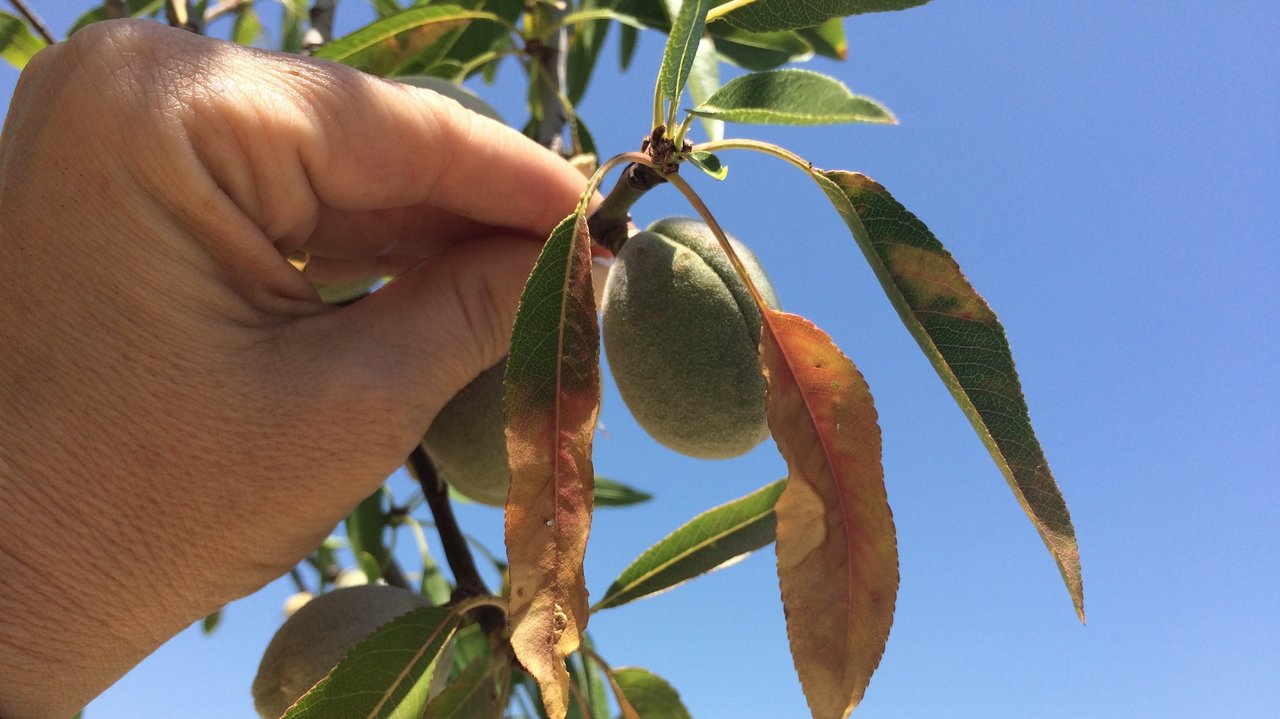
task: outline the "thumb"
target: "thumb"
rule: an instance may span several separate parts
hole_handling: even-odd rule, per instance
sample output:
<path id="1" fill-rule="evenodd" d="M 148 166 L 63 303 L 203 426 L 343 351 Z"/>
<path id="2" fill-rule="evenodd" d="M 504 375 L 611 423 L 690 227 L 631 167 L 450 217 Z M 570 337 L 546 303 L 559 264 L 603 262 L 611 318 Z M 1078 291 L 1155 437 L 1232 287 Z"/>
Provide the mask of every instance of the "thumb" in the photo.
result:
<path id="1" fill-rule="evenodd" d="M 389 472 L 402 463 L 444 404 L 480 373 L 498 363 L 506 355 L 519 298 L 540 249 L 538 244 L 526 238 L 490 237 L 461 242 L 403 274 L 373 294 L 345 308 L 312 319 L 297 338 L 308 345 L 303 352 L 321 363 L 316 368 L 322 386 L 319 413 L 339 407 L 344 418 L 357 411 L 361 430 L 353 437 L 351 422 L 321 422 L 322 426 L 343 426 L 335 442 L 349 452 L 381 455 L 364 457 L 374 468 Z"/>

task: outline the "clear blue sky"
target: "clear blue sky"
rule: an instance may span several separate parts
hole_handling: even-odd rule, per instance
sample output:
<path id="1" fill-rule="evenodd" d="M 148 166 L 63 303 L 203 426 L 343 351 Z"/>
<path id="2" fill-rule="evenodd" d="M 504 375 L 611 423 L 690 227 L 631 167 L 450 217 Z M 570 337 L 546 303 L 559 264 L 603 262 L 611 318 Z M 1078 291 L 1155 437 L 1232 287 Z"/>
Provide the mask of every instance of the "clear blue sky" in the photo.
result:
<path id="1" fill-rule="evenodd" d="M 1280 487 L 1280 383 L 1277 379 L 1280 197 L 1280 7 L 1271 2 L 936 2 L 923 8 L 850 20 L 850 61 L 811 63 L 892 108 L 902 125 L 788 130 L 731 128 L 729 133 L 773 139 L 827 168 L 862 170 L 882 182 L 946 243 L 1008 329 L 1035 425 L 1071 508 L 1080 539 L 1089 625 L 1079 626 L 1053 563 L 973 432 L 895 315 L 837 216 L 808 181 L 782 164 L 728 153 L 729 181 L 694 180 L 715 213 L 762 257 L 786 306 L 823 326 L 862 368 L 879 402 L 889 497 L 897 520 L 902 578 L 895 624 L 884 659 L 855 717 L 1093 718 L 1274 717 L 1280 688 Z M 605 657 L 617 665 L 642 664 L 672 680 L 698 718 L 805 716 L 805 704 L 790 665 L 771 549 L 668 594 L 598 614 L 590 627 Z M 652 491 L 658 498 L 641 510 L 598 510 L 587 566 L 589 585 L 596 597 L 637 553 L 694 514 L 783 476 L 784 466 L 769 442 L 741 460 L 713 463 L 682 458 L 646 439 L 609 384 L 597 444 L 598 472 Z M 291 587 L 280 581 L 229 608 L 215 637 L 182 633 L 90 705 L 89 718 L 253 716 L 248 686 Z M 646 130 L 661 37 L 646 34 L 631 74 L 619 78 L 612 46 L 581 110 L 603 151 L 632 151 Z M 509 65 L 496 88 L 477 89 L 520 124 L 518 71 Z M 464 506 L 465 527 L 501 548 L 500 512 Z M 675 193 L 657 191 L 636 208 L 639 221 L 689 212 Z M 60 33 L 89 2 L 32 1 Z M 8 99 L 17 73 L 0 67 L 0 95 Z M 347 0 L 349 24 L 363 4 Z"/>

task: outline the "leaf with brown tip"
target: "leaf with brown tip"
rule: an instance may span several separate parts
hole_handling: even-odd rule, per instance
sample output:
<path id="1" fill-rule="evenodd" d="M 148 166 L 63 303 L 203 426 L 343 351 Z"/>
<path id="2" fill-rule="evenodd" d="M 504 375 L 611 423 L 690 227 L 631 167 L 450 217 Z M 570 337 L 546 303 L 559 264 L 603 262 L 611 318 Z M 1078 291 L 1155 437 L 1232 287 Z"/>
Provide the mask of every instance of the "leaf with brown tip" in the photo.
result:
<path id="1" fill-rule="evenodd" d="M 562 221 L 547 241 L 525 286 L 516 317 L 505 379 L 505 417 L 511 481 L 506 512 L 506 542 L 510 571 L 510 618 L 513 628 L 511 641 L 518 659 L 539 684 L 548 717 L 562 719 L 567 711 L 569 680 L 563 659 L 577 649 L 589 617 L 583 564 L 593 505 L 592 439 L 600 402 L 599 347 L 596 311 L 592 292 L 590 242 L 585 220 L 576 214 Z"/>
<path id="2" fill-rule="evenodd" d="M 789 469 L 787 484 L 775 507 L 779 578 L 793 660 L 813 717 L 818 719 L 843 718 L 858 704 L 882 655 L 891 628 L 898 584 L 896 535 L 883 481 L 880 432 L 870 391 L 854 364 L 840 352 L 827 334 L 802 317 L 762 307 L 761 360 L 768 384 L 766 407 L 769 426 Z"/>
<path id="3" fill-rule="evenodd" d="M 981 438 L 1023 508 L 1056 561 L 1080 620 L 1084 621 L 1082 574 L 1076 535 L 1065 500 L 1053 476 L 1033 428 L 1006 334 L 995 314 L 968 281 L 954 259 L 927 227 L 889 194 L 885 188 L 862 174 L 840 171 L 812 171 L 812 175 L 845 220 L 898 313 Z"/>

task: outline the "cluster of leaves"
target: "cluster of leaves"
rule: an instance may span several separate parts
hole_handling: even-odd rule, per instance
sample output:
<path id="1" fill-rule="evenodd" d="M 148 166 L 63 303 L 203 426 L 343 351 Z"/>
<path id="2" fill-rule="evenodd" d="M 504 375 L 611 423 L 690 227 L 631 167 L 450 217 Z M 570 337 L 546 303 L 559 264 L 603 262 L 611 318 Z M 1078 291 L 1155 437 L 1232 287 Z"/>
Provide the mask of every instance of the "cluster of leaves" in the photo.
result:
<path id="1" fill-rule="evenodd" d="M 1034 433 L 1003 328 L 938 239 L 879 184 L 859 173 L 823 170 L 782 148 L 747 139 L 724 139 L 725 124 L 894 123 L 891 112 L 823 74 L 780 66 L 818 55 L 842 60 L 847 52 L 842 20 L 849 15 L 912 8 L 928 0 L 585 0 L 567 4 L 496 0 L 415 3 L 373 0 L 377 20 L 338 39 L 308 33 L 304 0 L 284 0 L 279 48 L 343 62 L 379 76 L 427 75 L 458 83 L 477 75 L 492 80 L 505 58 L 517 57 L 528 78 L 530 115 L 525 133 L 570 155 L 595 156 L 598 150 L 577 111 L 610 31 L 616 24 L 621 67 L 629 67 L 641 29 L 668 34 L 655 88 L 651 134 L 642 152 L 617 155 L 596 169 L 578 209 L 551 233 L 526 285 L 515 324 L 504 387 L 512 488 L 506 509 L 507 558 L 492 560 L 505 579 L 501 597 L 451 586 L 427 554 L 421 526 L 404 507 L 386 506 L 383 492 L 368 499 L 346 522 L 352 556 L 370 579 L 394 581 L 394 560 L 384 540 L 386 527 L 412 526 L 424 560 L 420 589 L 440 605 L 415 611 L 376 631 L 286 716 L 501 716 L 508 710 L 527 716 L 609 717 L 608 686 L 624 718 L 689 715 L 668 683 L 643 669 L 612 669 L 597 655 L 585 631 L 592 614 L 677 585 L 775 541 L 781 590 L 794 662 L 814 717 L 844 717 L 860 700 L 887 642 L 899 582 L 895 531 L 884 488 L 879 429 L 870 391 L 857 369 L 824 332 L 800 316 L 770 309 L 755 295 L 762 315 L 761 368 L 768 382 L 767 417 L 789 475 L 747 496 L 699 515 L 636 558 L 593 606 L 588 603 L 583 564 L 594 506 L 641 501 L 646 497 L 624 486 L 596 481 L 591 446 L 600 402 L 599 338 L 591 275 L 593 232 L 586 202 L 610 170 L 625 164 L 684 193 L 737 262 L 718 222 L 677 171 L 685 161 L 722 180 L 726 171 L 716 152 L 756 150 L 788 162 L 815 182 L 846 223 L 900 317 L 969 419 L 1052 554 L 1083 621 L 1083 594 L 1074 528 Z M 215 4 L 131 0 L 105 4 L 82 17 L 76 26 L 118 15 L 182 14 L 206 22 L 232 15 L 231 40 L 252 45 L 264 32 L 252 1 Z M 19 18 L 0 13 L 0 55 L 19 67 L 45 43 Z M 330 546 L 311 557 L 325 587 L 337 566 Z M 722 85 L 722 62 L 750 71 Z M 699 145 L 686 141 L 696 118 L 708 139 Z M 503 618 L 496 624 L 472 620 L 494 610 Z M 679 116 L 686 89 L 694 105 Z"/>

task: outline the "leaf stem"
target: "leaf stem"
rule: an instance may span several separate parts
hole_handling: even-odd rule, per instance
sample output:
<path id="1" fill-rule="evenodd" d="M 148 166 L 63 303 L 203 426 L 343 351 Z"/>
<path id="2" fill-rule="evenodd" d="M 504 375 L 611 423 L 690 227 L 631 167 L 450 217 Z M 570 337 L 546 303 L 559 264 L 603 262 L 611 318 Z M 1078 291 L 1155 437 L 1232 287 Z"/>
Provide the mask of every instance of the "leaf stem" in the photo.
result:
<path id="1" fill-rule="evenodd" d="M 727 236 L 703 201 L 684 179 L 675 174 L 670 174 L 666 179 L 684 195 L 716 237 L 721 247 L 727 255 L 731 263 L 744 282 L 751 295 L 762 313 L 767 312 L 769 308 L 759 291 L 755 286 L 750 276 L 728 240 Z"/>
<path id="2" fill-rule="evenodd" d="M 614 694 L 615 698 L 619 705 L 623 719 L 640 716 L 626 697 L 621 687 L 617 682 L 612 669 L 594 650 L 584 645 L 578 648 L 585 658 L 589 658 L 602 668 Z"/>
<path id="3" fill-rule="evenodd" d="M 709 10 L 707 16 L 706 20 L 708 24 L 715 20 L 720 18 L 729 13 L 740 8 L 754 3 L 757 0 L 730 0 L 730 1 Z"/>
<path id="4" fill-rule="evenodd" d="M 22 15 L 27 22 L 47 43 L 51 45 L 57 43 L 56 39 L 38 15 L 28 7 L 24 0 L 10 0 L 10 3 L 17 12 Z"/>
<path id="5" fill-rule="evenodd" d="M 581 10 L 568 14 L 561 19 L 556 27 L 566 27 L 581 23 L 600 20 L 611 20 L 640 29 L 646 28 L 637 18 L 606 8 L 590 8 L 592 9 Z"/>
<path id="6" fill-rule="evenodd" d="M 771 143 L 747 139 L 725 139 L 693 145 L 692 152 L 716 152 L 722 150 L 752 150 L 773 156 L 783 160 L 811 175 L 815 170 L 814 165 L 800 156 L 786 149 Z"/>

